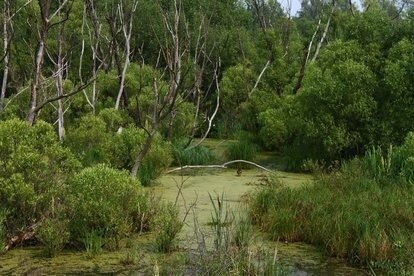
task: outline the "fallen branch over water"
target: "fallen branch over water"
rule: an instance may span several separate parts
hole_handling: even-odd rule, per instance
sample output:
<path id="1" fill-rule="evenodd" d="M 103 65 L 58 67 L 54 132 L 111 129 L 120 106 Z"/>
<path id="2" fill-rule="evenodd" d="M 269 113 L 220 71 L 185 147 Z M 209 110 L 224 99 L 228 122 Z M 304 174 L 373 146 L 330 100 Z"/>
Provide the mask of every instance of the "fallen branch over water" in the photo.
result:
<path id="1" fill-rule="evenodd" d="M 166 174 L 167 174 L 183 170 L 187 169 L 204 168 L 214 168 L 227 169 L 229 165 L 236 163 L 244 163 L 252 165 L 260 169 L 264 170 L 268 172 L 272 172 L 272 171 L 262 166 L 250 161 L 242 160 L 234 160 L 222 164 L 220 165 L 188 165 L 180 167 L 167 171 Z"/>

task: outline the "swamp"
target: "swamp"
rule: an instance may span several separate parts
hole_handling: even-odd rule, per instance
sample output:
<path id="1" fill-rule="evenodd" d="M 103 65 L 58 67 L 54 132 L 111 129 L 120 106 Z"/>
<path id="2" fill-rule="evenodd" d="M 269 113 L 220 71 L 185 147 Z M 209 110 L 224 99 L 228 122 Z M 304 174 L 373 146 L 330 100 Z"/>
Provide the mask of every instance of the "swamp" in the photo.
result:
<path id="1" fill-rule="evenodd" d="M 410 0 L 121 0 L 0 0 L 2 32 L 0 46 L 0 275 L 385 275 L 414 275 L 414 2 Z"/>

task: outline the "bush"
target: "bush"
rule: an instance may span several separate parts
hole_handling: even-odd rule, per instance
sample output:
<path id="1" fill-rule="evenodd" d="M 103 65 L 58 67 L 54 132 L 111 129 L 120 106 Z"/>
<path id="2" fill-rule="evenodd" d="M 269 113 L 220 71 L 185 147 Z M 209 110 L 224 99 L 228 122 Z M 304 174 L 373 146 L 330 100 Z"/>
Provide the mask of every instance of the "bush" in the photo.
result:
<path id="1" fill-rule="evenodd" d="M 0 122 L 0 210 L 7 210 L 5 221 L 7 234 L 12 235 L 25 230 L 46 216 L 52 213 L 54 207 L 53 202 L 59 197 L 64 197 L 67 178 L 80 168 L 80 164 L 69 150 L 61 146 L 51 125 L 40 121 L 32 127 L 25 122 L 16 119 Z"/>
<path id="2" fill-rule="evenodd" d="M 140 204 L 142 191 L 140 187 L 140 183 L 135 179 L 130 177 L 128 173 L 124 171 L 119 171 L 103 165 L 98 165 L 94 167 L 84 169 L 70 180 L 69 186 L 70 200 L 70 211 L 71 219 L 70 224 L 71 242 L 78 242 L 96 231 L 106 238 L 114 238 L 118 241 L 122 237 L 131 232 L 138 227 L 133 225 L 134 219 L 140 211 Z"/>
<path id="3" fill-rule="evenodd" d="M 123 129 L 121 133 L 116 132 L 121 123 L 127 121 L 127 119 L 122 119 L 122 115 L 110 109 L 103 109 L 99 116 L 88 115 L 81 118 L 77 126 L 70 131 L 66 138 L 66 143 L 73 151 L 82 162 L 84 166 L 91 166 L 99 164 L 108 164 L 115 168 L 129 170 L 133 167 L 134 162 L 137 155 L 144 145 L 147 134 L 144 130 L 132 126 L 128 126 Z M 161 174 L 163 170 L 171 164 L 172 158 L 171 147 L 169 143 L 164 141 L 161 136 L 157 135 L 154 140 L 148 153 L 144 159 L 139 176 L 141 183 L 146 186 L 153 180 Z M 111 121 L 111 114 L 115 115 Z"/>
<path id="4" fill-rule="evenodd" d="M 85 116 L 80 119 L 76 126 L 68 131 L 65 140 L 65 142 L 72 151 L 82 163 L 85 166 L 91 166 L 100 163 L 110 163 L 110 149 L 113 145 L 112 140 L 112 134 L 107 131 L 107 126 L 104 120 L 91 114 Z"/>
<path id="5" fill-rule="evenodd" d="M 45 247 L 46 254 L 50 257 L 53 257 L 64 248 L 65 244 L 69 241 L 68 220 L 54 219 L 50 218 L 45 220 L 44 220 L 37 230 L 36 237 Z"/>
<path id="6" fill-rule="evenodd" d="M 143 146 L 147 135 L 144 130 L 133 127 L 128 127 L 123 130 L 121 134 L 115 136 L 111 155 L 111 163 L 114 167 L 130 170 L 133 166 L 137 155 Z M 172 152 L 170 143 L 164 141 L 161 136 L 157 135 L 154 139 L 150 149 L 144 159 L 139 171 L 138 177 L 143 186 L 147 186 L 167 168 L 172 163 Z"/>
<path id="7" fill-rule="evenodd" d="M 174 249 L 176 237 L 181 230 L 183 223 L 179 217 L 179 212 L 177 207 L 171 204 L 165 204 L 162 208 L 160 214 L 158 214 L 157 219 L 155 223 L 157 229 L 155 242 L 157 251 L 167 253 Z"/>
<path id="8" fill-rule="evenodd" d="M 104 239 L 103 239 L 101 231 L 97 231 L 95 230 L 91 232 L 86 234 L 83 240 L 83 243 L 85 247 L 86 251 L 89 255 L 91 257 L 95 256 L 101 253 L 102 253 L 104 244 Z"/>

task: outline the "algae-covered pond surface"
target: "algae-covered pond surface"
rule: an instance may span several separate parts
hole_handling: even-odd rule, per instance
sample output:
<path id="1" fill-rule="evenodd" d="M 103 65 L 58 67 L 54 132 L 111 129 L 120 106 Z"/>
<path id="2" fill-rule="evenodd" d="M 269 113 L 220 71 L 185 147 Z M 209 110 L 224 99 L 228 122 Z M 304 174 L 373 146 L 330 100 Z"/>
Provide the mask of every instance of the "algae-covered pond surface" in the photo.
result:
<path id="1" fill-rule="evenodd" d="M 178 238 L 179 250 L 172 254 L 163 254 L 155 253 L 153 246 L 154 236 L 150 234 L 130 238 L 133 248 L 124 248 L 116 252 L 104 252 L 92 258 L 84 252 L 72 251 L 65 251 L 52 259 L 43 257 L 43 250 L 39 247 L 16 248 L 4 255 L 0 255 L 0 275 L 154 275 L 154 271 L 161 267 L 161 274 L 170 275 L 180 267 L 186 267 L 185 252 L 197 248 L 197 240 L 195 236 L 195 224 L 205 233 L 207 245 L 212 244 L 213 238 L 212 228 L 210 224 L 213 210 L 210 195 L 215 199 L 222 196 L 226 209 L 230 210 L 235 217 L 244 210 L 247 195 L 264 184 L 268 176 L 264 171 L 255 169 L 242 171 L 241 175 L 237 175 L 236 169 L 195 169 L 162 176 L 157 180 L 157 184 L 151 189 L 166 202 L 177 202 L 182 217 L 186 216 L 184 226 Z M 253 238 L 255 247 L 271 251 L 277 251 L 277 256 L 280 261 L 290 267 L 293 275 L 366 275 L 367 273 L 359 269 L 349 266 L 345 261 L 326 257 L 315 247 L 301 243 L 293 243 L 273 242 L 257 231 Z M 277 172 L 276 176 L 286 185 L 293 188 L 311 184 L 312 179 L 311 175 L 282 172 Z M 262 153 L 256 161 L 270 168 L 283 169 L 273 154 Z M 225 141 L 221 142 L 206 140 L 207 146 L 211 148 L 219 158 L 223 158 L 225 145 L 233 141 Z M 137 261 L 133 265 L 123 263 L 129 257 L 132 251 Z M 177 193 L 181 185 L 181 194 Z M 162 273 L 166 267 L 168 273 Z"/>
<path id="2" fill-rule="evenodd" d="M 178 190 L 182 183 L 182 192 L 177 201 L 184 216 L 189 207 L 193 206 L 194 212 L 189 212 L 183 229 L 180 235 L 180 248 L 192 248 L 196 247 L 194 218 L 197 218 L 198 226 L 202 228 L 207 238 L 211 241 L 213 233 L 209 224 L 213 208 L 209 195 L 215 197 L 224 195 L 224 204 L 235 213 L 243 211 L 245 195 L 253 191 L 263 184 L 264 174 L 261 170 L 243 170 L 241 176 L 237 176 L 236 170 L 230 169 L 226 170 L 205 170 L 182 175 L 176 174 L 163 176 L 160 180 L 160 185 L 155 189 L 165 201 L 176 202 Z M 261 233 L 257 233 L 254 238 L 256 246 L 273 250 L 277 250 L 277 255 L 281 262 L 286 264 L 293 270 L 292 275 L 368 275 L 364 271 L 350 266 L 343 260 L 326 257 L 315 247 L 302 243 L 287 244 L 282 242 L 272 242 L 266 239 Z M 287 185 L 291 187 L 298 187 L 302 185 L 309 185 L 312 179 L 310 175 L 280 172 L 276 175 Z"/>
<path id="3" fill-rule="evenodd" d="M 178 187 L 182 184 L 182 193 L 178 198 L 178 204 L 183 217 L 187 212 L 188 208 L 192 207 L 186 218 L 186 222 L 179 236 L 179 249 L 177 253 L 164 255 L 156 253 L 152 247 L 153 238 L 151 234 L 137 237 L 132 237 L 134 250 L 126 248 L 116 252 L 105 252 L 92 258 L 83 252 L 65 251 L 53 259 L 43 257 L 42 249 L 38 247 L 17 248 L 0 257 L 0 275 L 154 275 L 154 268 L 158 264 L 168 269 L 186 266 L 184 252 L 194 249 L 197 245 L 194 232 L 195 218 L 197 218 L 197 224 L 206 235 L 207 242 L 212 242 L 212 233 L 210 224 L 213 209 L 210 199 L 209 194 L 215 197 L 224 195 L 224 204 L 236 214 L 243 210 L 245 195 L 261 186 L 265 177 L 263 171 L 255 170 L 245 170 L 238 177 L 235 169 L 227 170 L 213 170 L 191 171 L 191 175 L 166 175 L 160 178 L 158 185 L 154 187 L 155 192 L 165 201 L 172 202 L 177 201 Z M 359 269 L 349 266 L 345 261 L 326 257 L 315 247 L 301 243 L 288 244 L 281 242 L 273 242 L 267 239 L 258 231 L 253 238 L 255 246 L 272 251 L 277 250 L 277 256 L 280 261 L 290 267 L 293 275 L 366 275 L 367 273 Z M 278 176 L 285 184 L 294 187 L 309 185 L 312 179 L 310 175 L 279 172 Z M 122 263 L 132 251 L 139 262 L 133 265 L 127 265 Z M 168 271 L 165 275 L 172 275 Z"/>

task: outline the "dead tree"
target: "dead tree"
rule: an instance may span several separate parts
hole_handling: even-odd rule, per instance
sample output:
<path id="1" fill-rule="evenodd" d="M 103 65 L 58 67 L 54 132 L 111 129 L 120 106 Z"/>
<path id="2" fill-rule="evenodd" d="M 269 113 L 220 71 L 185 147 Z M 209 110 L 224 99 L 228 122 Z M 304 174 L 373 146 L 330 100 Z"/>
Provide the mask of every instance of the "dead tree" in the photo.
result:
<path id="1" fill-rule="evenodd" d="M 261 80 L 265 73 L 269 68 L 275 60 L 273 43 L 268 36 L 268 21 L 265 14 L 264 9 L 265 4 L 264 0 L 246 0 L 247 4 L 252 6 L 255 13 L 266 42 L 267 46 L 267 49 L 269 53 L 268 58 L 257 79 L 254 86 L 248 94 L 249 98 L 256 90 L 261 81 Z"/>
<path id="2" fill-rule="evenodd" d="M 330 12 L 328 20 L 325 27 L 324 31 L 318 44 L 314 55 L 312 59 L 312 62 L 314 62 L 318 56 L 322 45 L 324 41 L 326 38 L 330 25 L 331 20 L 334 12 L 335 10 L 336 4 L 335 6 L 335 1 L 333 1 L 332 6 L 331 12 Z"/>
<path id="3" fill-rule="evenodd" d="M 302 82 L 305 76 L 306 70 L 307 65 L 309 61 L 310 55 L 312 51 L 313 44 L 321 26 L 322 19 L 320 18 L 317 23 L 315 31 L 312 36 L 307 48 L 305 51 L 305 56 L 302 62 L 302 63 L 298 78 L 293 90 L 293 94 L 297 94 L 302 85 Z M 318 57 L 322 46 L 327 36 L 327 34 L 329 30 L 331 20 L 335 10 L 336 9 L 336 5 L 335 1 L 333 1 L 331 11 L 329 15 L 328 19 L 323 32 L 319 41 L 316 47 L 316 49 L 313 56 L 311 60 L 311 63 L 315 62 L 317 58 Z"/>
<path id="4" fill-rule="evenodd" d="M 24 8 L 30 4 L 34 0 L 28 0 L 12 14 L 11 11 L 11 0 L 4 0 L 3 7 L 3 53 L 2 60 L 4 64 L 3 71 L 3 77 L 0 95 L 0 113 L 4 109 L 7 86 L 8 77 L 9 73 L 10 61 L 10 55 L 11 33 L 12 21 L 15 16 Z"/>
<path id="5" fill-rule="evenodd" d="M 64 93 L 64 89 L 63 85 L 64 81 L 64 74 L 68 67 L 68 63 L 66 61 L 66 56 L 63 52 L 63 48 L 64 34 L 63 36 L 64 28 L 64 23 L 60 24 L 57 36 L 57 48 L 56 59 L 55 59 L 49 55 L 50 60 L 55 66 L 55 68 L 53 76 L 55 80 L 56 94 L 57 97 L 61 97 Z M 57 99 L 57 112 L 58 136 L 61 142 L 64 138 L 65 134 L 64 121 L 64 111 L 62 99 Z M 62 19 L 60 10 L 58 13 L 58 20 L 61 21 Z M 61 0 L 59 0 L 60 4 Z"/>
<path id="6" fill-rule="evenodd" d="M 95 1 L 93 0 L 85 0 L 84 15 L 82 26 L 82 31 L 83 33 L 85 24 L 88 29 L 91 50 L 92 52 L 92 90 L 91 96 L 90 98 L 84 90 L 84 94 L 88 103 L 92 109 L 93 114 L 95 114 L 95 109 L 97 101 L 98 96 L 97 87 L 97 76 L 100 69 L 105 63 L 103 55 L 101 48 L 101 40 L 102 24 L 98 16 Z M 84 39 L 82 44 L 81 65 L 84 51 Z M 86 18 L 86 15 L 89 19 L 89 24 Z M 80 77 L 82 80 L 81 72 L 80 70 Z"/>
<path id="7" fill-rule="evenodd" d="M 119 3 L 118 8 L 121 26 L 125 41 L 125 60 L 120 78 L 119 92 L 117 97 L 115 106 L 115 110 L 118 110 L 120 105 L 121 99 L 125 92 L 124 90 L 125 86 L 126 76 L 127 70 L 130 62 L 131 48 L 131 39 L 133 27 L 133 20 L 134 14 L 137 8 L 138 0 L 134 0 L 132 4 L 132 8 L 129 15 L 127 11 L 128 7 L 125 6 L 122 1 Z"/>
<path id="8" fill-rule="evenodd" d="M 163 42 L 159 41 L 161 49 L 156 67 L 159 67 L 161 57 L 166 65 L 164 69 L 165 75 L 168 81 L 168 87 L 167 91 L 164 95 L 160 93 L 159 80 L 154 75 L 153 84 L 153 96 L 152 113 L 148 127 L 142 126 L 147 134 L 144 144 L 136 157 L 131 172 L 131 176 L 136 176 L 146 155 L 150 149 L 154 139 L 158 132 L 163 122 L 168 119 L 181 102 L 189 98 L 194 89 L 185 89 L 184 84 L 184 79 L 188 74 L 187 70 L 184 70 L 182 64 L 184 59 L 191 60 L 190 55 L 190 36 L 180 0 L 174 0 L 172 14 L 162 11 L 164 27 L 167 39 Z"/>
<path id="9" fill-rule="evenodd" d="M 34 124 L 36 120 L 39 109 L 38 98 L 41 87 L 42 70 L 45 57 L 46 45 L 49 32 L 52 27 L 57 25 L 68 19 L 68 13 L 70 9 L 67 10 L 67 15 L 65 19 L 59 20 L 54 20 L 57 15 L 61 12 L 61 10 L 68 6 L 69 0 L 64 0 L 52 14 L 51 8 L 52 0 L 38 0 L 40 11 L 40 25 L 38 31 L 38 43 L 36 49 L 34 61 L 35 66 L 34 67 L 32 75 L 32 79 L 30 87 L 30 91 L 29 112 L 27 116 L 27 120 L 30 124 Z"/>

